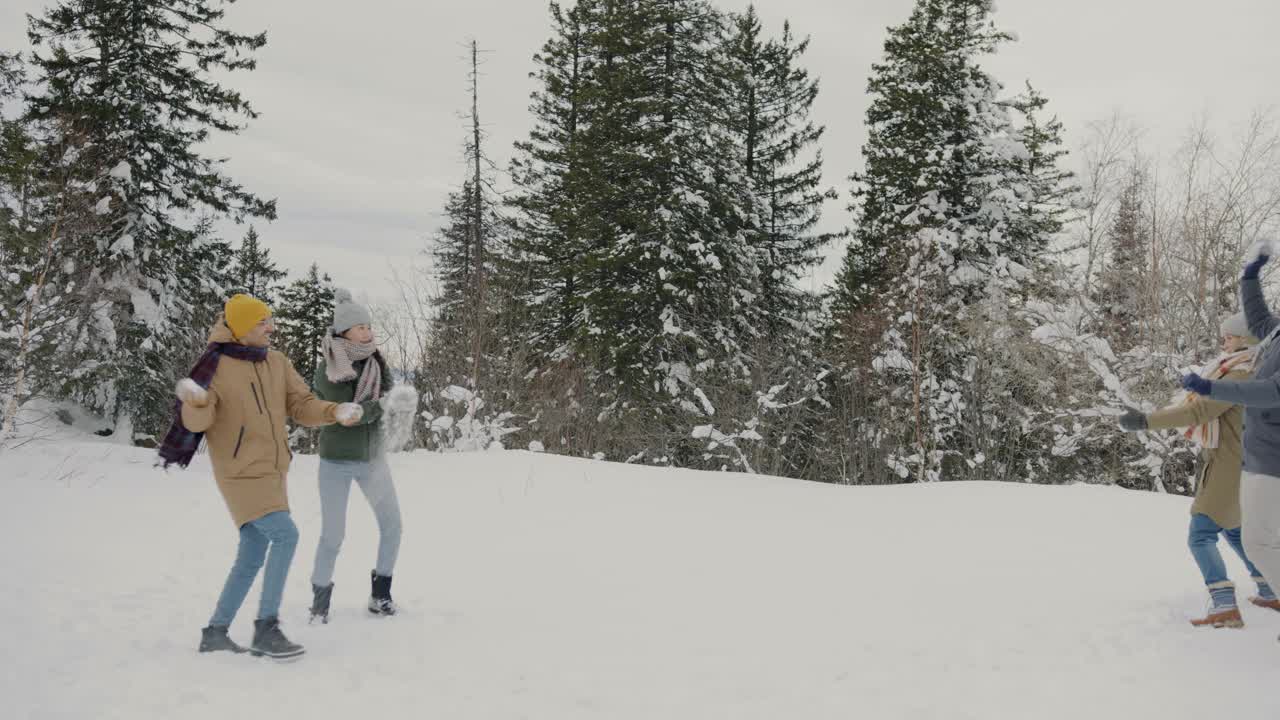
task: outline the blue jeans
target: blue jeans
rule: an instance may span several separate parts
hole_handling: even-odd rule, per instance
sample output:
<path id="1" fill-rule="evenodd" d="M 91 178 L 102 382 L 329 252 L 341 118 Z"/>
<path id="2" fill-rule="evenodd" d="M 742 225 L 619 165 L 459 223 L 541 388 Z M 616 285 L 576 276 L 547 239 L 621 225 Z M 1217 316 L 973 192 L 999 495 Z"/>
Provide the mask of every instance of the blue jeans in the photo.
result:
<path id="1" fill-rule="evenodd" d="M 1194 558 L 1202 573 L 1206 586 L 1211 586 L 1229 581 L 1224 561 L 1217 548 L 1219 534 L 1225 536 L 1226 540 L 1245 564 L 1252 579 L 1261 579 L 1261 574 L 1246 555 L 1241 538 L 1241 528 L 1224 529 L 1206 514 L 1192 514 L 1188 539 L 1188 544 Z"/>
<path id="2" fill-rule="evenodd" d="M 337 558 L 345 536 L 346 516 L 351 485 L 353 480 L 358 484 L 375 515 L 379 528 L 379 541 L 375 569 L 378 575 L 391 577 L 397 559 L 401 538 L 401 516 L 395 487 L 385 458 L 378 458 L 368 462 L 327 460 L 320 460 L 318 483 L 321 503 L 322 527 L 311 581 L 313 585 L 323 587 L 331 584 Z"/>
<path id="3" fill-rule="evenodd" d="M 241 526 L 239 546 L 235 562 L 227 579 L 210 622 L 210 626 L 229 626 L 240 608 L 265 560 L 266 566 L 263 580 L 258 620 L 278 616 L 285 584 L 298 540 L 298 530 L 288 511 L 278 511 Z"/>

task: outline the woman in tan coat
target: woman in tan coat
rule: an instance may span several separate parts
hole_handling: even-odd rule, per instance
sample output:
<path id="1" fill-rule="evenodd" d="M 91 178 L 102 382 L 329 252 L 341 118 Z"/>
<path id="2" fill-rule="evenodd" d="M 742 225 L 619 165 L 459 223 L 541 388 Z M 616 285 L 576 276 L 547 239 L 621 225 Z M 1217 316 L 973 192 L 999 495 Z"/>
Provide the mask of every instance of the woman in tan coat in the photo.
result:
<path id="1" fill-rule="evenodd" d="M 189 377 L 179 382 L 175 420 L 159 452 L 164 464 L 188 465 L 203 436 L 207 444 L 215 479 L 241 538 L 237 555 L 208 627 L 203 629 L 200 652 L 224 650 L 242 653 L 244 649 L 229 639 L 228 629 L 265 560 L 261 602 L 250 653 L 281 659 L 299 657 L 304 648 L 289 641 L 279 629 L 278 614 L 284 586 L 299 534 L 290 516 L 286 482 L 292 454 L 287 441 L 286 416 L 307 427 L 337 423 L 354 424 L 360 417 L 360 406 L 317 400 L 284 354 L 268 349 L 274 326 L 268 306 L 248 295 L 237 295 L 228 301 L 209 337 L 209 345 Z"/>
<path id="2" fill-rule="evenodd" d="M 1223 535 L 1245 564 L 1258 588 L 1258 595 L 1250 599 L 1255 605 L 1280 610 L 1280 603 L 1260 573 L 1246 555 L 1241 538 L 1240 482 L 1242 460 L 1243 412 L 1241 407 L 1189 393 L 1183 402 L 1147 415 L 1131 408 L 1119 419 L 1123 429 L 1132 431 L 1186 428 L 1185 435 L 1203 448 L 1204 462 L 1196 483 L 1188 543 L 1211 597 L 1211 608 L 1205 617 L 1192 620 L 1194 626 L 1242 627 L 1244 622 L 1237 606 L 1233 582 L 1229 580 L 1223 559 L 1217 548 L 1218 536 Z M 1222 354 L 1199 373 L 1208 380 L 1242 380 L 1250 378 L 1257 339 L 1251 336 L 1243 315 L 1239 314 L 1227 319 L 1222 326 Z"/>

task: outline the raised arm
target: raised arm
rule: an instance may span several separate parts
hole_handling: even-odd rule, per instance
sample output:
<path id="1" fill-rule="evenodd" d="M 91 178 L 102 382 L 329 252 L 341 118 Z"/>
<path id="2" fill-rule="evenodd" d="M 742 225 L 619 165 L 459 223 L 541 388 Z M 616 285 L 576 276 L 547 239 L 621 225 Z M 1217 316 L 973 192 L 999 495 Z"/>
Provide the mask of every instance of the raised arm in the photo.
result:
<path id="1" fill-rule="evenodd" d="M 1267 305 L 1259 276 L 1241 278 L 1240 288 L 1242 305 L 1251 334 L 1260 339 L 1266 339 L 1280 323 L 1280 319 L 1271 313 Z"/>
<path id="2" fill-rule="evenodd" d="M 1261 287 L 1260 274 L 1263 267 L 1268 262 L 1273 250 L 1269 240 L 1264 240 L 1257 243 L 1246 252 L 1247 261 L 1242 273 L 1240 288 L 1242 305 L 1250 331 L 1260 340 L 1265 340 L 1280 322 L 1269 310 Z"/>

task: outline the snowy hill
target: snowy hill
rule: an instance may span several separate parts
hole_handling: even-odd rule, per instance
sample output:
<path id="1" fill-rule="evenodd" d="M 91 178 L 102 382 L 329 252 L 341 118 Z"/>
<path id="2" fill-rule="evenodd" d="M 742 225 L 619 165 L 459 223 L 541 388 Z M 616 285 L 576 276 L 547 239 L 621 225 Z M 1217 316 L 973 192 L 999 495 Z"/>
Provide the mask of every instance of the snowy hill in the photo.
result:
<path id="1" fill-rule="evenodd" d="M 377 620 L 363 611 L 376 536 L 368 506 L 353 492 L 347 540 L 338 568 L 332 625 L 307 627 L 308 577 L 319 526 L 315 458 L 299 458 L 291 477 L 291 497 L 302 538 L 285 597 L 285 631 L 309 649 L 303 661 L 285 666 L 246 656 L 200 656 L 194 650 L 233 555 L 236 537 L 203 456 L 185 473 L 152 470 L 150 452 L 103 442 L 33 443 L 0 456 L 7 493 L 0 506 L 1 630 L 7 650 L 0 678 L 0 716 L 17 719 L 108 718 L 336 718 L 624 718 L 994 718 L 1275 717 L 1280 705 L 1271 685 L 1280 662 L 1280 615 L 1246 608 L 1246 630 L 1193 630 L 1185 621 L 1204 607 L 1198 576 L 1184 545 L 1188 500 L 1105 488 L 978 484 L 884 487 L 840 487 L 763 477 L 661 470 L 515 452 L 396 456 L 393 460 L 406 524 L 395 590 L 403 615 Z M 258 597 L 254 590 L 231 631 L 247 643 Z M 1230 557 L 1233 576 L 1244 585 L 1245 571 Z"/>

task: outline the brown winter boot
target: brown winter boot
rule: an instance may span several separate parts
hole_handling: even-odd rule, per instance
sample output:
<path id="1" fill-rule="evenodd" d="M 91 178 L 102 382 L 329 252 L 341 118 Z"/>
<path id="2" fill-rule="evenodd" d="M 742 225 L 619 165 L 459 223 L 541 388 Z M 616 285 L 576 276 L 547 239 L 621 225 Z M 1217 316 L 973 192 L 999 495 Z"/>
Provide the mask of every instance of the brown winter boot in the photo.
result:
<path id="1" fill-rule="evenodd" d="M 1280 611 L 1280 599 L 1271 599 L 1267 600 L 1257 596 L 1252 596 L 1249 599 L 1252 604 L 1259 607 L 1273 610 Z"/>
<path id="2" fill-rule="evenodd" d="M 1209 612 L 1204 618 L 1194 619 L 1190 621 L 1192 625 L 1198 627 L 1211 626 L 1215 628 L 1244 628 L 1244 622 L 1238 608 L 1229 608 Z"/>

